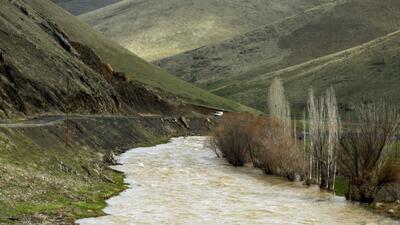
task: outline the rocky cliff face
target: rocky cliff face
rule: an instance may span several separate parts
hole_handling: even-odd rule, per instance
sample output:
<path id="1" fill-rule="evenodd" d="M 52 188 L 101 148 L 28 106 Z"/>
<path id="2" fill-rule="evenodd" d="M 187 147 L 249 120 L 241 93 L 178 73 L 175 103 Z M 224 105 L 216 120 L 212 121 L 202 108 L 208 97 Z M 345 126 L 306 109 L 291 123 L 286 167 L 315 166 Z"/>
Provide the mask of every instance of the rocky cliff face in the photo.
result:
<path id="1" fill-rule="evenodd" d="M 113 70 L 111 65 L 106 64 L 93 50 L 83 44 L 71 41 L 69 35 L 52 21 L 22 2 L 16 1 L 1 0 L 0 19 L 0 118 L 9 118 L 30 115 L 64 112 L 68 110 L 75 113 L 105 113 L 109 114 L 122 113 L 130 113 L 150 109 L 164 112 L 170 110 L 168 104 L 157 94 L 138 83 L 128 81 L 125 74 Z"/>

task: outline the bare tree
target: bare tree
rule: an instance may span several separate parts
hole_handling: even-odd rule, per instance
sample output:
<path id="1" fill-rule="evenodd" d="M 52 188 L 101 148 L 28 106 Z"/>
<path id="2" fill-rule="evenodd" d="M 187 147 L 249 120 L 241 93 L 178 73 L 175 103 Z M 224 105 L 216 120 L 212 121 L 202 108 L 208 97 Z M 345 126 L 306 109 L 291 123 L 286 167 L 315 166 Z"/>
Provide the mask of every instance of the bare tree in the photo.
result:
<path id="1" fill-rule="evenodd" d="M 400 167 L 399 163 L 394 156 L 394 148 L 391 147 L 395 141 L 393 138 L 398 130 L 400 121 L 400 117 L 397 109 L 387 104 L 382 103 L 380 104 L 364 104 L 357 107 L 356 109 L 358 120 L 358 125 L 356 129 L 349 131 L 343 133 L 340 138 L 341 153 L 340 158 L 340 172 L 348 179 L 349 185 L 346 197 L 351 200 L 355 200 L 363 202 L 373 202 L 377 194 L 382 187 L 390 183 L 399 182 Z"/>
<path id="2" fill-rule="evenodd" d="M 338 139 L 340 127 L 340 121 L 338 109 L 337 102 L 334 90 L 332 86 L 331 88 L 327 90 L 326 97 L 327 119 L 328 119 L 327 123 L 328 133 L 328 146 L 327 152 L 328 150 L 327 176 L 329 180 L 328 185 L 328 189 L 334 190 L 336 181 L 337 159 Z"/>
<path id="3" fill-rule="evenodd" d="M 278 119 L 284 123 L 283 129 L 285 130 L 285 135 L 286 133 L 289 137 L 291 134 L 291 120 L 290 105 L 286 98 L 282 81 L 280 78 L 274 78 L 270 86 L 268 93 L 268 107 L 270 115 L 273 118 Z"/>
<path id="4" fill-rule="evenodd" d="M 326 118 L 324 103 L 324 99 L 316 99 L 313 89 L 310 89 L 309 96 L 308 106 L 309 124 L 310 146 L 309 153 L 309 158 L 310 166 L 309 171 L 310 177 L 313 183 L 321 183 L 321 167 L 323 167 L 323 158 L 322 156 L 323 150 L 326 146 L 326 139 L 324 133 L 326 129 L 324 121 Z"/>
<path id="5" fill-rule="evenodd" d="M 308 177 L 311 183 L 318 183 L 320 187 L 332 190 L 334 189 L 336 169 L 338 137 L 340 123 L 337 104 L 334 90 L 331 86 L 327 91 L 325 96 L 318 99 L 315 97 L 313 89 L 310 89 L 309 96 L 308 105 L 309 127 L 310 147 L 308 150 L 308 162 L 309 166 Z"/>

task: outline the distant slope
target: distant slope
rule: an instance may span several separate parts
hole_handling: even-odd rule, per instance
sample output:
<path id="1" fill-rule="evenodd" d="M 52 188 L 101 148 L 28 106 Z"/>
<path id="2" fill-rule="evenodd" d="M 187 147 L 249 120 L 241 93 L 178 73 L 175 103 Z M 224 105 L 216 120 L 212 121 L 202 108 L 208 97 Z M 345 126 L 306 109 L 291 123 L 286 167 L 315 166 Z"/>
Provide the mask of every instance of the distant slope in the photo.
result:
<path id="1" fill-rule="evenodd" d="M 56 3 L 62 7 L 66 10 L 75 15 L 79 15 L 84 13 L 98 9 L 117 2 L 121 0 L 52 0 Z"/>
<path id="2" fill-rule="evenodd" d="M 245 98 L 247 90 L 238 84 L 234 92 L 228 91 L 229 85 L 237 80 L 245 82 L 251 79 L 255 80 L 264 78 L 266 74 L 315 59 L 330 54 L 356 46 L 392 32 L 400 28 L 400 1 L 394 0 L 340 0 L 335 2 L 322 5 L 262 28 L 257 29 L 218 44 L 207 46 L 158 61 L 159 66 L 187 80 L 223 96 L 238 99 L 243 103 L 248 104 L 259 109 L 266 108 L 263 99 Z M 260 84 L 260 86 L 254 85 L 254 89 L 261 89 L 266 87 Z"/>
<path id="3" fill-rule="evenodd" d="M 298 113 L 304 109 L 307 98 L 307 94 L 310 87 L 314 88 L 317 94 L 322 94 L 331 84 L 335 87 L 341 109 L 346 110 L 351 103 L 359 102 L 363 100 L 382 100 L 391 101 L 396 104 L 400 104 L 400 31 L 388 35 L 359 46 L 340 52 L 312 60 L 308 62 L 265 74 L 249 79 L 238 77 L 228 82 L 221 88 L 215 90 L 215 93 L 226 96 L 229 96 L 236 100 L 244 102 L 260 109 L 265 109 L 266 103 L 266 98 L 259 96 L 265 96 L 269 85 L 274 77 L 280 77 L 283 79 L 286 91 L 290 101 Z"/>
<path id="4" fill-rule="evenodd" d="M 232 76 L 242 74 L 251 77 L 304 62 L 361 44 L 392 32 L 400 28 L 400 1 L 394 0 L 339 0 L 333 3 L 328 3 L 262 28 L 257 29 L 247 33 L 214 45 L 207 46 L 191 51 L 173 56 L 156 62 L 161 67 L 191 82 L 205 85 L 219 79 L 226 79 Z"/>
<path id="5" fill-rule="evenodd" d="M 284 18 L 291 15 L 296 14 L 325 2 L 330 2 L 335 0 L 265 0 L 261 1 L 247 0 L 161 0 L 128 0 L 82 15 L 81 18 L 109 38 L 117 42 L 147 60 L 155 60 L 193 49 L 223 40 Z"/>
<path id="6" fill-rule="evenodd" d="M 160 89 L 187 102 L 196 104 L 228 109 L 229 110 L 245 110 L 243 111 L 253 110 L 244 106 L 209 93 L 186 82 L 148 63 L 122 47 L 106 39 L 100 34 L 87 25 L 65 11 L 50 1 L 46 0 L 18 0 L 21 4 L 31 8 L 43 17 L 47 18 L 56 24 L 61 30 L 67 34 L 72 41 L 81 43 L 91 48 L 101 57 L 104 62 L 109 63 L 113 66 L 115 70 L 125 72 L 129 79 L 138 81 L 151 86 L 151 87 Z"/>

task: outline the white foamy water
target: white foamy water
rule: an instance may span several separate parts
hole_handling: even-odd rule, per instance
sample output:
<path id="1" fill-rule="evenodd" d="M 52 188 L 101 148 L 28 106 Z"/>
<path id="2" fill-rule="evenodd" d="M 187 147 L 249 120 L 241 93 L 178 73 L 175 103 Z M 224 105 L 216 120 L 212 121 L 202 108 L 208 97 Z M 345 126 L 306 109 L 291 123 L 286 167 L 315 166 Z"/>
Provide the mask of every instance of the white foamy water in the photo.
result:
<path id="1" fill-rule="evenodd" d="M 153 147 L 132 149 L 119 157 L 120 166 L 113 167 L 126 174 L 126 182 L 130 184 L 130 188 L 119 195 L 108 200 L 108 205 L 104 212 L 109 215 L 103 217 L 83 219 L 76 222 L 83 225 L 164 224 L 347 224 L 399 224 L 399 222 L 374 214 L 354 204 L 347 202 L 343 197 L 336 197 L 328 193 L 322 192 L 316 187 L 308 188 L 298 183 L 291 183 L 279 178 L 264 175 L 261 171 L 250 168 L 235 168 L 229 165 L 222 159 L 217 158 L 212 150 L 204 146 L 206 138 L 202 137 L 190 137 L 186 138 L 175 138 L 169 143 Z"/>

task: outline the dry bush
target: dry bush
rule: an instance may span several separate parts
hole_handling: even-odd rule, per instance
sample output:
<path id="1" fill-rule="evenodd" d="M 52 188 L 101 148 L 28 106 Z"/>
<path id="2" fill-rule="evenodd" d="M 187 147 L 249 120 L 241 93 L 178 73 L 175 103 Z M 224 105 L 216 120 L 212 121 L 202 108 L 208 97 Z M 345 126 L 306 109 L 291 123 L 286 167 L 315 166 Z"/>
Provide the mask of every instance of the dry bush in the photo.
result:
<path id="1" fill-rule="evenodd" d="M 234 166 L 242 166 L 248 161 L 249 157 L 249 143 L 250 137 L 246 130 L 253 117 L 248 115 L 236 114 L 229 114 L 225 115 L 221 122 L 214 132 L 211 140 L 213 146 L 215 146 L 228 161 L 230 163 Z M 217 155 L 219 155 L 216 150 Z"/>
<path id="2" fill-rule="evenodd" d="M 394 152 L 392 145 L 399 125 L 400 119 L 397 109 L 385 104 L 376 105 L 370 104 L 357 107 L 358 123 L 358 127 L 353 130 L 345 132 L 341 135 L 340 142 L 341 147 L 340 162 L 340 172 L 348 179 L 349 185 L 346 197 L 351 200 L 355 200 L 363 202 L 372 202 L 376 199 L 377 194 L 385 185 L 399 182 L 400 166 L 398 161 L 394 156 Z"/>
<path id="3" fill-rule="evenodd" d="M 212 141 L 214 146 L 218 148 L 224 157 L 234 166 L 242 166 L 248 162 L 252 162 L 253 166 L 262 169 L 267 173 L 288 178 L 290 180 L 295 180 L 296 177 L 303 175 L 303 153 L 297 147 L 295 137 L 287 134 L 284 123 L 277 119 L 272 119 L 262 116 L 255 116 L 239 114 L 232 114 L 226 116 L 217 128 L 213 135 Z"/>
<path id="4" fill-rule="evenodd" d="M 262 151 L 259 153 L 258 157 L 261 163 L 260 168 L 264 170 L 266 173 L 284 177 L 290 180 L 296 180 L 297 177 L 302 179 L 304 169 L 303 152 L 297 147 L 295 136 L 289 135 L 286 133 L 284 122 L 275 119 L 271 119 L 268 123 L 263 132 L 264 136 L 261 143 L 262 147 Z"/>

